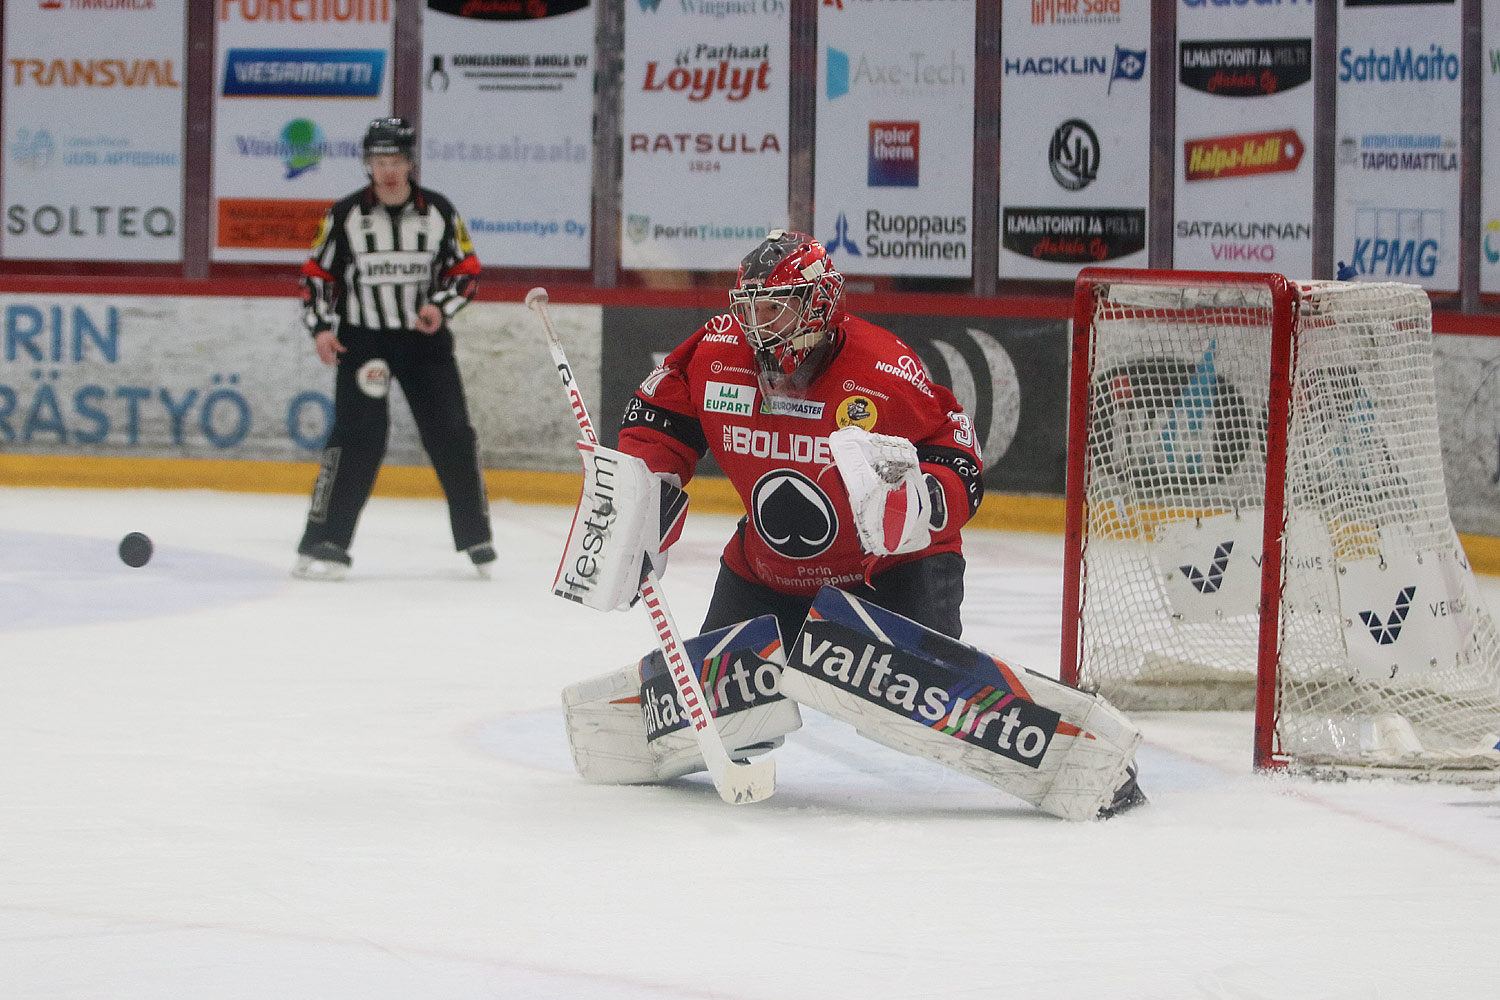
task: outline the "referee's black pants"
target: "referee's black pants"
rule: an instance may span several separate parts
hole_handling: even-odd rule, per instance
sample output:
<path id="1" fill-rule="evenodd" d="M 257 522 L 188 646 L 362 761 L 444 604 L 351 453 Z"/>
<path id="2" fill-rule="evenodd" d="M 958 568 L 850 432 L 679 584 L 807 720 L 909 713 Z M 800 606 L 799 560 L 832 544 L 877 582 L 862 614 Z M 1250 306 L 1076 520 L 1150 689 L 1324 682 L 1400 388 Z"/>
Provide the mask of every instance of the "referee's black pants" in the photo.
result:
<path id="1" fill-rule="evenodd" d="M 408 401 L 420 438 L 446 496 L 455 547 L 460 550 L 491 540 L 488 502 L 479 461 L 477 437 L 469 419 L 461 377 L 454 357 L 452 332 L 445 325 L 432 335 L 404 330 L 377 330 L 343 327 L 337 336 L 346 349 L 337 362 L 333 425 L 328 436 L 306 526 L 298 551 L 307 554 L 318 542 L 328 541 L 348 550 L 360 513 L 369 497 L 387 446 L 389 427 L 389 384 L 371 376 L 382 360 Z"/>

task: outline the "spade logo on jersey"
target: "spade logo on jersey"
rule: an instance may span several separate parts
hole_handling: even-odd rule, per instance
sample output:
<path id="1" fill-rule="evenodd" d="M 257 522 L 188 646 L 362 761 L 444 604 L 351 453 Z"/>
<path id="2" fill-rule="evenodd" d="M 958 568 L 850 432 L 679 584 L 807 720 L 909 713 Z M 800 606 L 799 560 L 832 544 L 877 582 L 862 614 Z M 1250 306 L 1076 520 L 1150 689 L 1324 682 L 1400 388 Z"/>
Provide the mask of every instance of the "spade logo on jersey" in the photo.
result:
<path id="1" fill-rule="evenodd" d="M 754 485 L 751 495 L 751 512 L 756 532 L 774 552 L 789 559 L 807 559 L 819 555 L 831 546 L 838 533 L 838 520 L 832 502 L 813 480 L 793 470 L 779 469 L 762 476 Z"/>
<path id="2" fill-rule="evenodd" d="M 1392 645 L 1398 640 L 1410 609 L 1416 586 L 1409 586 L 1399 591 L 1393 611 L 1387 619 L 1382 620 L 1377 613 L 1369 611 L 1359 611 L 1359 616 L 1376 642 L 1381 645 Z"/>

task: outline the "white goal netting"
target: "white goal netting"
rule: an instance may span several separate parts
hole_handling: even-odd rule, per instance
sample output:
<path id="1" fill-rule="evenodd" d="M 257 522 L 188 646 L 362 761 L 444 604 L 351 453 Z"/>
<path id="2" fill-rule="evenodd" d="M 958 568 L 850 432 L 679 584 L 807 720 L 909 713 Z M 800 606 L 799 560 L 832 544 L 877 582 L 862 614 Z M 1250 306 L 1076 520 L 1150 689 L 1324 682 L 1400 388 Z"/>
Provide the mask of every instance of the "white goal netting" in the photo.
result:
<path id="1" fill-rule="evenodd" d="M 1078 323 L 1074 335 L 1089 337 L 1086 384 L 1087 435 L 1083 482 L 1070 484 L 1070 504 L 1082 505 L 1076 618 L 1079 683 L 1124 708 L 1252 708 L 1259 658 L 1274 672 L 1274 727 L 1263 734 L 1256 760 L 1316 765 L 1473 769 L 1500 768 L 1500 634 L 1485 609 L 1449 518 L 1435 406 L 1429 300 L 1420 288 L 1398 284 L 1300 283 L 1279 324 L 1292 343 L 1290 371 L 1278 374 L 1288 399 L 1283 469 L 1270 419 L 1277 306 L 1267 282 L 1194 275 L 1095 286 L 1092 323 Z M 1259 612 L 1264 568 L 1269 571 L 1280 622 L 1264 655 Z M 1280 510 L 1280 564 L 1262 567 L 1266 509 Z"/>

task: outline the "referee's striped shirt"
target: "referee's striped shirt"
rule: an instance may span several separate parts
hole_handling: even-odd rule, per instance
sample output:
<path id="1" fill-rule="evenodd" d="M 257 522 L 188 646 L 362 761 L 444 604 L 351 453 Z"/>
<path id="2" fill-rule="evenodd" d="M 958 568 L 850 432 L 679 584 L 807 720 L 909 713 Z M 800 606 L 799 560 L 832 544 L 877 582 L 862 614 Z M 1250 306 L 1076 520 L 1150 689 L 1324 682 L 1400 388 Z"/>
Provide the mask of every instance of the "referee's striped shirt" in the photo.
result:
<path id="1" fill-rule="evenodd" d="M 438 306 L 447 319 L 474 297 L 480 265 L 462 220 L 450 202 L 435 191 L 414 186 L 411 197 L 401 206 L 389 207 L 379 202 L 369 186 L 333 204 L 322 223 L 310 258 L 302 269 L 304 320 L 312 335 L 342 325 L 372 329 L 414 329 L 418 311 L 428 301 Z"/>

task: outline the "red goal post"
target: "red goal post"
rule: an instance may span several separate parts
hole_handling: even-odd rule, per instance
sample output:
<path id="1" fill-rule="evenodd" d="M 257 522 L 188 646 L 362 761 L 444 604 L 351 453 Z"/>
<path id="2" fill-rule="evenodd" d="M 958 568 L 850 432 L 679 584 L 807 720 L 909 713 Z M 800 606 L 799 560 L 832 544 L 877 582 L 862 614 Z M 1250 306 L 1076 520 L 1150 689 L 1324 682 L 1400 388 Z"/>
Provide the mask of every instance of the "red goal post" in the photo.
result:
<path id="1" fill-rule="evenodd" d="M 1432 377 L 1430 304 L 1421 289 L 1406 285 L 1290 281 L 1283 275 L 1087 268 L 1076 279 L 1071 369 L 1061 677 L 1127 708 L 1254 708 L 1254 766 L 1495 774 L 1500 760 L 1500 634 L 1485 611 L 1448 516 Z"/>

